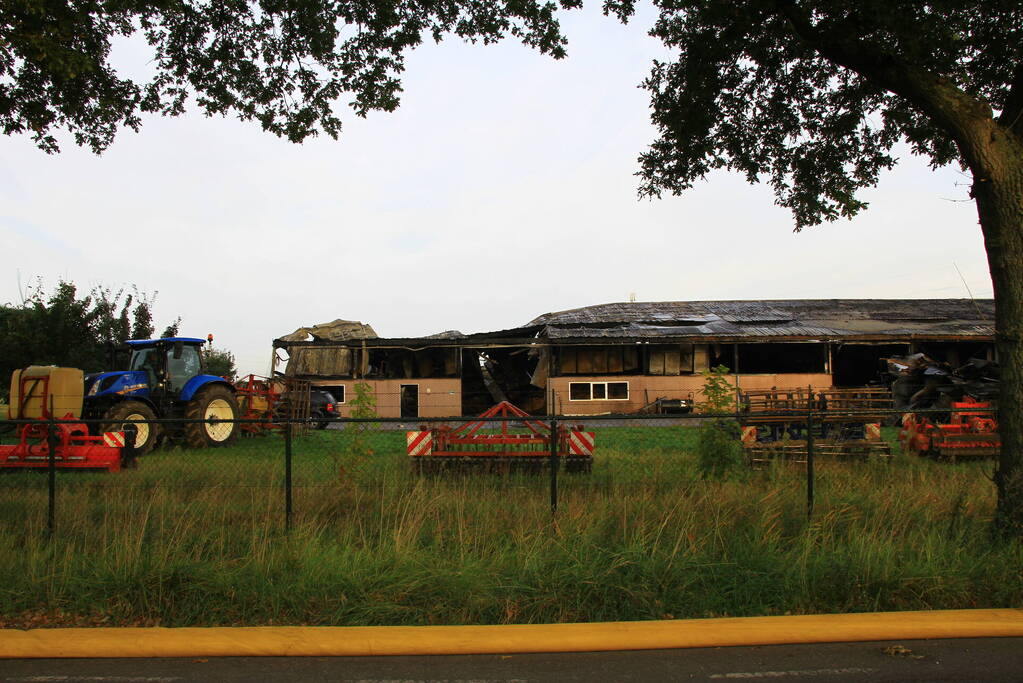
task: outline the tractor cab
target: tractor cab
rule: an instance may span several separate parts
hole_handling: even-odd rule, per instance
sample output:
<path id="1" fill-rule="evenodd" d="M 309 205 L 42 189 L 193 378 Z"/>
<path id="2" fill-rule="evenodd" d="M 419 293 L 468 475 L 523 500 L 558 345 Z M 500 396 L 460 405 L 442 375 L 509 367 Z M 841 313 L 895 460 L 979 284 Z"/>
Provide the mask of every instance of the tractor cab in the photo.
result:
<path id="1" fill-rule="evenodd" d="M 203 340 L 186 338 L 171 338 L 163 340 L 127 342 L 131 352 L 129 364 L 129 372 L 145 372 L 151 395 L 163 394 L 167 396 L 177 398 L 191 379 L 203 375 L 203 365 L 201 351 Z"/>
<path id="2" fill-rule="evenodd" d="M 126 370 L 91 374 L 86 379 L 87 401 L 101 402 L 105 399 L 128 396 L 147 399 L 152 402 L 167 400 L 189 400 L 197 386 L 211 380 L 222 380 L 216 377 L 204 375 L 201 351 L 205 341 L 197 338 L 166 338 L 153 340 L 133 340 L 125 343 L 130 354 Z"/>

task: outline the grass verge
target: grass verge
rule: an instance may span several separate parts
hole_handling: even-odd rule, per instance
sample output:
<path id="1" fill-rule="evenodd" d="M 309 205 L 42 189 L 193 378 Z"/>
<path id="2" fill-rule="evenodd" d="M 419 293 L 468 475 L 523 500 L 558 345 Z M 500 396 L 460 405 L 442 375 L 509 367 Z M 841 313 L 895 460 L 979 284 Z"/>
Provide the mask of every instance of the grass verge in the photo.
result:
<path id="1" fill-rule="evenodd" d="M 56 536 L 46 539 L 46 477 L 33 472 L 0 476 L 0 626 L 332 624 L 343 625 L 531 623 L 1015 606 L 1023 606 L 1023 544 L 995 542 L 986 531 L 995 504 L 989 463 L 944 464 L 899 457 L 889 463 L 819 463 L 815 518 L 807 522 L 803 470 L 781 465 L 711 483 L 696 471 L 692 429 L 636 427 L 599 430 L 594 474 L 562 476 L 558 514 L 551 516 L 547 477 L 477 475 L 419 478 L 409 472 L 402 432 L 373 432 L 354 450 L 343 431 L 314 432 L 295 441 L 294 530 L 284 534 L 283 451 L 279 437 L 250 439 L 220 451 L 169 450 L 147 456 L 139 469 L 113 475 L 59 474 Z"/>

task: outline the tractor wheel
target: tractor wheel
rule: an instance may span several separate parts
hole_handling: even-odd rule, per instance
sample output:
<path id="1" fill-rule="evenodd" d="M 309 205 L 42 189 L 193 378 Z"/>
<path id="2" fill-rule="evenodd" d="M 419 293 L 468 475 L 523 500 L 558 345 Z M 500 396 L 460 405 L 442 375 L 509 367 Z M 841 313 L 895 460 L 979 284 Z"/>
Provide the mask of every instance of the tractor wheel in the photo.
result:
<path id="1" fill-rule="evenodd" d="M 187 405 L 185 411 L 186 422 L 183 429 L 185 440 L 188 446 L 194 448 L 222 446 L 232 441 L 238 433 L 238 423 L 233 421 L 239 417 L 239 408 L 233 392 L 225 386 L 215 385 L 200 390 Z"/>
<path id="2" fill-rule="evenodd" d="M 161 430 L 159 425 L 152 422 L 156 417 L 154 412 L 149 406 L 142 402 L 129 400 L 118 403 L 109 408 L 103 417 L 103 422 L 100 428 L 100 433 L 114 431 L 123 431 L 126 424 L 132 424 L 136 429 L 135 445 L 138 455 L 143 455 L 150 452 L 155 446 Z"/>

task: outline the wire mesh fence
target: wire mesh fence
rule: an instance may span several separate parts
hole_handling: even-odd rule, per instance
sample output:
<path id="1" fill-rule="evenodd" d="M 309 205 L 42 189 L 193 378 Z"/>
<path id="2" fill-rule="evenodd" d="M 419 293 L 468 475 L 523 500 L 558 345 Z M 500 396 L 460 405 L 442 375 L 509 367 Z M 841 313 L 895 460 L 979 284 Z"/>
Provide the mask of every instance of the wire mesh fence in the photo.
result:
<path id="1" fill-rule="evenodd" d="M 986 458 L 998 454 L 996 419 L 991 409 L 965 408 L 904 414 L 889 410 L 841 411 L 774 405 L 768 410 L 722 414 L 535 416 L 506 411 L 473 418 L 386 418 L 314 417 L 304 420 L 226 420 L 214 426 L 231 425 L 233 436 L 218 447 L 190 448 L 177 437 L 185 421 L 159 420 L 127 424 L 125 446 L 104 430 L 111 425 L 79 421 L 91 434 L 70 435 L 62 419 L 0 422 L 0 505 L 8 532 L 27 535 L 102 534 L 102 529 L 136 527 L 192 535 L 208 528 L 222 531 L 208 536 L 223 543 L 231 534 L 272 535 L 299 527 L 334 528 L 352 524 L 393 530 L 419 501 L 443 501 L 464 522 L 499 519 L 511 509 L 528 512 L 540 525 L 609 501 L 639 500 L 669 507 L 696 489 L 710 489 L 728 480 L 736 494 L 769 481 L 810 517 L 821 507 L 842 499 L 845 488 L 886 486 L 900 477 L 919 476 L 919 468 L 960 468 L 979 481 L 991 474 Z M 161 436 L 156 448 L 143 454 L 131 449 L 133 430 L 155 429 Z"/>

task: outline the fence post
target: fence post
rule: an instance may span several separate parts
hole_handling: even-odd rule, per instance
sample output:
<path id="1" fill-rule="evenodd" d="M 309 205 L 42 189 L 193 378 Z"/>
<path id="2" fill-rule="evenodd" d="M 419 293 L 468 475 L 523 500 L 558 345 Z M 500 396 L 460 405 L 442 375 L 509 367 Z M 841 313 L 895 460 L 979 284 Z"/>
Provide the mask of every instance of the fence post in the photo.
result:
<path id="1" fill-rule="evenodd" d="M 558 445 L 559 441 L 558 424 L 556 419 L 552 419 L 550 425 L 551 430 L 550 453 L 550 502 L 552 515 L 557 512 L 558 500 L 558 471 L 559 467 L 558 454 Z"/>
<path id="2" fill-rule="evenodd" d="M 284 483 L 285 493 L 285 530 L 290 533 L 292 526 L 293 498 L 292 489 L 292 436 L 293 424 L 289 421 L 285 423 L 284 433 L 285 455 L 285 479 Z"/>
<path id="3" fill-rule="evenodd" d="M 807 520 L 812 519 L 814 504 L 814 437 L 813 433 L 814 423 L 814 404 L 812 386 L 808 392 L 808 405 L 806 438 L 807 454 L 806 468 L 807 474 Z"/>
<path id="4" fill-rule="evenodd" d="M 56 484 L 56 470 L 55 453 L 57 440 L 55 430 L 56 424 L 52 417 L 47 427 L 46 438 L 48 454 L 48 502 L 47 525 L 47 534 L 48 540 L 52 540 L 54 535 L 55 527 L 55 506 Z"/>
<path id="5" fill-rule="evenodd" d="M 137 431 L 137 426 L 133 424 L 127 423 L 122 426 L 124 438 L 124 445 L 121 450 L 121 468 L 132 468 L 137 467 L 137 459 L 138 451 L 136 447 Z M 155 429 L 154 423 L 148 423 L 148 428 L 151 430 Z"/>

